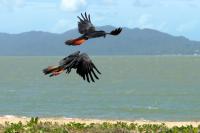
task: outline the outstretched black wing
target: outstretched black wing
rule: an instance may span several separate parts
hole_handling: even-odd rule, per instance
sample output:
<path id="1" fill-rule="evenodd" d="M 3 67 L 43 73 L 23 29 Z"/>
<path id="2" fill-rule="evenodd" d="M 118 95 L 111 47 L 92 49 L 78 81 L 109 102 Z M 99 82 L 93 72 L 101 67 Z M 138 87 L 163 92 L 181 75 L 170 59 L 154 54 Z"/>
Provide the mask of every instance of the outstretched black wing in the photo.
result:
<path id="1" fill-rule="evenodd" d="M 78 74 L 85 80 L 86 78 L 88 82 L 93 81 L 91 82 L 95 82 L 94 78 L 99 79 L 96 73 L 101 74 L 92 61 L 86 53 L 78 54 L 81 52 L 79 51 L 76 52 L 64 58 L 60 61 L 58 66 L 51 66 L 47 68 L 46 67 L 43 71 L 44 74 L 52 74 L 49 76 L 56 76 L 60 74 L 65 71 L 68 75 L 71 71 L 71 69 L 76 69 L 77 74 Z"/>
<path id="2" fill-rule="evenodd" d="M 87 15 L 86 11 L 84 15 L 81 13 L 81 17 L 78 16 L 79 20 L 78 25 L 78 29 L 81 34 L 83 34 L 95 31 L 95 27 L 94 26 L 91 22 L 90 15 Z"/>
<path id="3" fill-rule="evenodd" d="M 77 74 L 79 74 L 82 78 L 83 76 L 84 81 L 86 78 L 88 82 L 93 81 L 91 82 L 95 82 L 94 77 L 97 79 L 99 79 L 96 73 L 95 72 L 95 71 L 100 74 L 101 74 L 92 61 L 86 53 L 82 53 L 82 55 L 81 53 L 78 60 L 77 61 L 77 65 L 76 63 L 77 67 L 76 65 L 77 71 L 76 69 Z"/>

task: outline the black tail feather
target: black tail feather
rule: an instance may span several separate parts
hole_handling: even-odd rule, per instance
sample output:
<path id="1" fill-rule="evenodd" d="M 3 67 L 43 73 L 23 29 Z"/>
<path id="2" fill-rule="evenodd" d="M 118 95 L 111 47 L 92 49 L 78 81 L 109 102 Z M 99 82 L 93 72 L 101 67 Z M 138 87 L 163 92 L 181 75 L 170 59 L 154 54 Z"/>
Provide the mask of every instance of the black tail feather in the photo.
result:
<path id="1" fill-rule="evenodd" d="M 109 33 L 112 35 L 116 35 L 115 36 L 120 34 L 122 30 L 122 28 L 118 28 L 116 29 L 115 29 Z"/>

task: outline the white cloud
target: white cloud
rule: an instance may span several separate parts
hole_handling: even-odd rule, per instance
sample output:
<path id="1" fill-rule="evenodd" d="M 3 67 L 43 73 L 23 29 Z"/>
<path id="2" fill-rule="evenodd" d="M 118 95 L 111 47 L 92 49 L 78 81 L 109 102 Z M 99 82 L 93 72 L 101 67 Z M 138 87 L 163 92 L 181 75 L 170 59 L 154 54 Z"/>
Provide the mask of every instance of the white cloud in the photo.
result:
<path id="1" fill-rule="evenodd" d="M 147 7 L 151 6 L 151 4 L 145 1 L 138 0 L 134 0 L 133 2 L 133 6 L 140 7 Z"/>
<path id="2" fill-rule="evenodd" d="M 184 23 L 179 26 L 178 26 L 176 30 L 179 32 L 189 32 L 195 30 L 198 25 L 199 25 L 198 21 L 189 21 L 191 22 Z"/>
<path id="3" fill-rule="evenodd" d="M 152 17 L 152 16 L 148 14 L 144 14 L 140 16 L 138 20 L 138 26 L 141 28 L 148 28 L 152 27 L 152 24 L 150 24 L 150 20 Z"/>
<path id="4" fill-rule="evenodd" d="M 136 26 L 143 29 L 143 28 L 147 28 L 154 29 L 161 31 L 167 31 L 168 29 L 167 25 L 168 26 L 167 22 L 163 21 L 155 22 L 154 18 L 155 19 L 152 15 L 148 14 L 142 14 L 139 18 L 136 24 Z"/>
<path id="5" fill-rule="evenodd" d="M 11 10 L 15 8 L 23 7 L 25 3 L 25 0 L 0 0 L 0 7 L 7 8 L 7 9 L 11 9 Z"/>
<path id="6" fill-rule="evenodd" d="M 86 4 L 86 0 L 61 0 L 61 5 L 60 6 L 62 10 L 69 11 L 76 11 L 83 6 L 87 5 Z"/>
<path id="7" fill-rule="evenodd" d="M 199 0 L 166 0 L 164 1 L 160 1 L 160 5 L 161 3 L 162 5 L 168 7 L 173 6 L 177 5 L 175 6 L 186 7 L 190 6 L 193 7 L 199 7 L 200 5 L 200 4 Z"/>
<path id="8" fill-rule="evenodd" d="M 72 27 L 72 22 L 69 21 L 65 19 L 61 19 L 59 20 L 58 20 L 56 24 L 49 30 L 52 32 L 57 33 L 61 33 L 66 31 L 72 28 L 76 28 L 74 27 Z"/>
<path id="9" fill-rule="evenodd" d="M 114 0 L 103 0 L 103 3 L 106 5 L 112 5 L 116 3 L 116 1 Z"/>
<path id="10" fill-rule="evenodd" d="M 167 27 L 167 23 L 166 22 L 162 22 L 158 25 L 156 26 L 158 27 L 154 27 L 158 30 L 163 31 L 167 31 L 168 30 Z"/>
<path id="11" fill-rule="evenodd" d="M 200 4 L 199 0 L 159 0 L 161 1 L 155 0 L 133 0 L 133 6 L 138 7 L 146 8 L 147 7 L 156 6 L 161 7 L 159 6 L 169 7 L 177 5 L 180 6 L 189 6 L 196 7 L 198 6 L 199 8 Z"/>

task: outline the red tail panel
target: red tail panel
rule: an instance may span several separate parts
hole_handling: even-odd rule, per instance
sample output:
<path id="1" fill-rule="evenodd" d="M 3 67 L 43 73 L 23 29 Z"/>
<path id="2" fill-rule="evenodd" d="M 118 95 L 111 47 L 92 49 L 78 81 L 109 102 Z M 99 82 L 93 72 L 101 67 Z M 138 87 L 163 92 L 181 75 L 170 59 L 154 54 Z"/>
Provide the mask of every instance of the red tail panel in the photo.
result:
<path id="1" fill-rule="evenodd" d="M 62 70 L 59 70 L 52 72 L 52 76 L 56 76 L 62 73 L 63 71 L 64 73 L 64 69 L 60 69 Z"/>
<path id="2" fill-rule="evenodd" d="M 67 45 L 74 45 L 72 46 L 80 45 L 86 41 L 87 40 L 80 38 L 75 39 L 69 40 L 64 43 Z"/>
<path id="3" fill-rule="evenodd" d="M 42 73 L 46 74 L 50 74 L 50 78 L 52 76 L 56 76 L 62 73 L 63 71 L 64 73 L 64 68 L 59 66 L 50 66 L 42 71 L 44 72 Z"/>

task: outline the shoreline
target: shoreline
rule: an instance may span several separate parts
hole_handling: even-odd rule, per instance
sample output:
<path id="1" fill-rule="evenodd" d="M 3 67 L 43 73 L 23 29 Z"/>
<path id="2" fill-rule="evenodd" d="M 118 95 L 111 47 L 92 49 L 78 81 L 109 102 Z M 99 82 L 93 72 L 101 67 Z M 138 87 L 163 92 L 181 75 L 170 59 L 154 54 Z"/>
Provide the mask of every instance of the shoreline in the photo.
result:
<path id="1" fill-rule="evenodd" d="M 155 124 L 157 125 L 164 124 L 168 127 L 171 128 L 175 126 L 179 127 L 183 126 L 187 126 L 192 125 L 194 127 L 198 127 L 200 124 L 200 120 L 198 121 L 163 121 L 157 120 L 159 121 L 145 120 L 118 120 L 100 119 L 96 119 L 78 118 L 74 118 L 56 117 L 39 117 L 39 121 L 44 122 L 49 122 L 61 124 L 73 122 L 80 123 L 84 123 L 88 125 L 92 123 L 97 123 L 101 124 L 105 122 L 111 123 L 113 124 L 119 122 L 124 122 L 128 124 L 133 123 L 137 123 L 138 125 L 151 124 Z M 8 115 L 6 116 L 0 116 L 0 124 L 3 125 L 6 123 L 4 122 L 14 123 L 18 123 L 20 121 L 25 124 L 28 121 L 30 121 L 31 117 L 21 117 Z"/>

